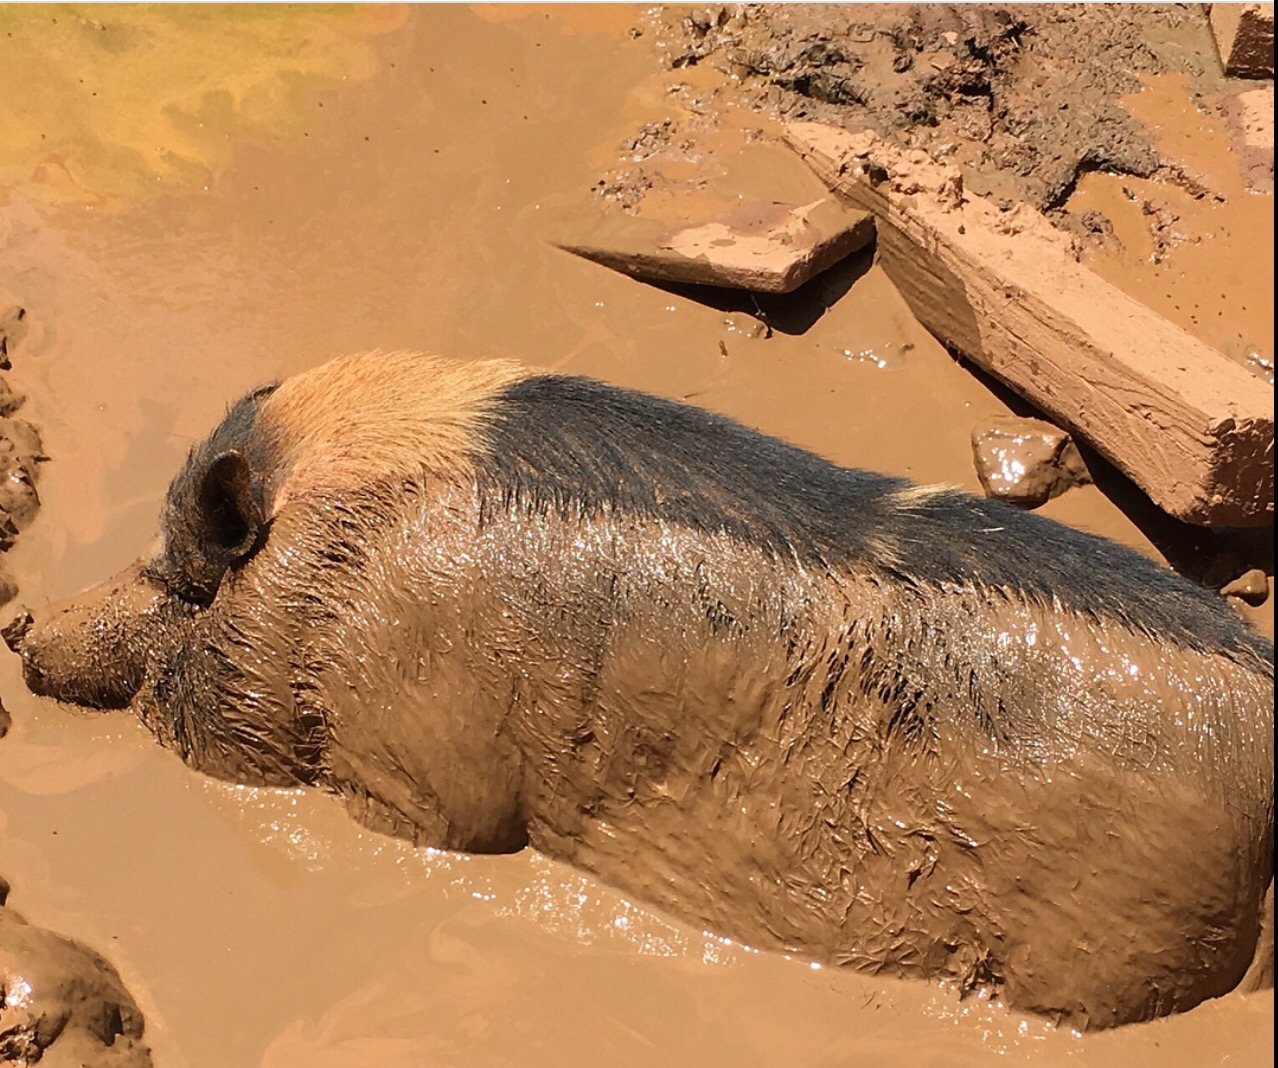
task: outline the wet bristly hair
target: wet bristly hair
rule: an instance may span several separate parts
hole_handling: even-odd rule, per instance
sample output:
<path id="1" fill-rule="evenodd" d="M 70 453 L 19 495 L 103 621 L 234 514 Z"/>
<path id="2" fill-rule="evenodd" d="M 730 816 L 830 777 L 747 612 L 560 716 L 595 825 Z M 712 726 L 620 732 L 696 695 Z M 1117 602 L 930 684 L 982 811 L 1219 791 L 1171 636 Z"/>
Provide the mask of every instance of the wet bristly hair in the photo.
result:
<path id="1" fill-rule="evenodd" d="M 492 501 L 565 516 L 611 511 L 725 534 L 801 563 L 865 569 L 909 586 L 939 589 L 974 585 L 1096 618 L 1108 619 L 1196 650 L 1258 657 L 1272 668 L 1273 646 L 1253 632 L 1215 593 L 1116 543 L 957 489 L 917 486 L 903 479 L 845 468 L 716 414 L 652 396 L 575 377 L 542 374 L 507 387 L 486 424 L 483 450 L 474 458 L 481 485 Z"/>

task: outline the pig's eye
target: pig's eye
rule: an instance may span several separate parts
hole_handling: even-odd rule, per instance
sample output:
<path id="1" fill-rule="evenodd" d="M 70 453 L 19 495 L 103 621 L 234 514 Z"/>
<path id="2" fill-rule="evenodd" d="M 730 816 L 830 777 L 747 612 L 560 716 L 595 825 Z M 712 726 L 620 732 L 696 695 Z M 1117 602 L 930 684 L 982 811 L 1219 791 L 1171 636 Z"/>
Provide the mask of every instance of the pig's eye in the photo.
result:
<path id="1" fill-rule="evenodd" d="M 220 584 L 220 576 L 197 577 L 185 567 L 175 561 L 171 550 L 145 566 L 144 572 L 150 579 L 170 592 L 176 600 L 194 609 L 207 608 L 212 602 Z"/>

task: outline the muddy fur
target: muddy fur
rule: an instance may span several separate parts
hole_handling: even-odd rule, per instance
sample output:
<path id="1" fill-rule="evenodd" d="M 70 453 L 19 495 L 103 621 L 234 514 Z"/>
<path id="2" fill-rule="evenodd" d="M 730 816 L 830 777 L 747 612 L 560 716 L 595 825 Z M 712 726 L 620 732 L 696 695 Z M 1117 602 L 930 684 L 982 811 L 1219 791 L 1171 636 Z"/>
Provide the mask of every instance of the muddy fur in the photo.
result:
<path id="1" fill-rule="evenodd" d="M 366 824 L 439 847 L 498 852 L 531 844 L 689 920 L 756 945 L 789 948 L 814 959 L 992 989 L 1013 1004 L 1094 1027 L 1148 1018 L 1230 991 L 1252 969 L 1273 862 L 1273 647 L 1250 633 L 1222 601 L 1131 552 L 996 503 L 841 468 L 707 412 L 577 379 L 398 355 L 330 364 L 236 408 L 175 482 L 166 513 L 194 510 L 143 570 L 39 617 L 17 640 L 33 688 L 68 700 L 135 689 L 135 712 L 192 766 L 233 781 L 315 784 L 338 793 Z M 204 574 L 223 568 L 208 604 L 150 594 L 126 681 L 93 646 L 93 615 L 129 618 L 122 590 L 169 573 Z"/>
<path id="2" fill-rule="evenodd" d="M 474 460 L 487 493 L 507 506 L 512 497 L 534 511 L 552 510 L 562 517 L 601 512 L 656 518 L 710 532 L 721 532 L 805 563 L 874 571 L 887 580 L 922 588 L 975 584 L 1123 624 L 1201 650 L 1272 659 L 1272 646 L 1258 637 L 1210 591 L 1151 563 L 1130 549 L 999 503 L 942 487 L 917 487 L 906 481 L 840 467 L 722 417 L 701 410 L 579 378 L 540 375 L 506 389 L 487 427 L 485 449 Z"/>

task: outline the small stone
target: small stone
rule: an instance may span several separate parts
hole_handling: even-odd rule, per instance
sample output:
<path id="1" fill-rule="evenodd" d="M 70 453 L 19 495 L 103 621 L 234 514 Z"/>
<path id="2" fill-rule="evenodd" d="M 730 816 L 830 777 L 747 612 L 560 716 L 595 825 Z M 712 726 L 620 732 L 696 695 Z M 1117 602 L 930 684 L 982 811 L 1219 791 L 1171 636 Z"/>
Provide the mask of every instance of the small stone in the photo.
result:
<path id="1" fill-rule="evenodd" d="M 1253 568 L 1226 584 L 1220 591 L 1226 596 L 1237 598 L 1253 606 L 1259 606 L 1267 600 L 1269 595 L 1269 578 L 1262 569 Z"/>
<path id="2" fill-rule="evenodd" d="M 1091 480 L 1081 456 L 1068 433 L 1049 423 L 1039 420 L 1009 417 L 1002 417 L 974 429 L 972 435 L 973 454 L 978 477 L 987 496 L 1028 508 L 1037 507 L 1075 486 L 1089 484 Z"/>

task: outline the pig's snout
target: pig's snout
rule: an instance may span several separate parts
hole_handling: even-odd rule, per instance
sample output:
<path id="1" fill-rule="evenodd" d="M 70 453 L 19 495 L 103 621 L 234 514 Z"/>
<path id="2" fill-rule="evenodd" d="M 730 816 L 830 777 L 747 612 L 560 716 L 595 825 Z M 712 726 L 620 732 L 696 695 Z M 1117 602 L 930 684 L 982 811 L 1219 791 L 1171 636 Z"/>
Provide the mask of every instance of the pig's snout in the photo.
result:
<path id="1" fill-rule="evenodd" d="M 127 707 L 143 684 L 152 627 L 169 595 L 145 575 L 139 563 L 113 578 L 66 601 L 34 613 L 24 610 L 3 630 L 5 641 L 22 659 L 24 681 L 34 694 L 92 708 L 111 709 Z"/>

